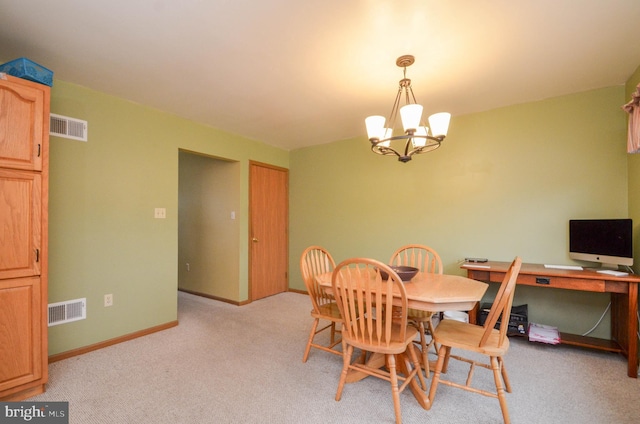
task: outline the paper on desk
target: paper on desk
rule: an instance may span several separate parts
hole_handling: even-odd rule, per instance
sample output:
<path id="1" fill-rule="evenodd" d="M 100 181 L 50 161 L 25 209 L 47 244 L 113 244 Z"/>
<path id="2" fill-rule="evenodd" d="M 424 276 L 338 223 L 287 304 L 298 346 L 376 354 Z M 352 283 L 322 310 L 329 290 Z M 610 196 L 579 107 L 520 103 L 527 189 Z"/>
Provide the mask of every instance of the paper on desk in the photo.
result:
<path id="1" fill-rule="evenodd" d="M 490 269 L 490 267 L 489 265 L 485 265 L 473 263 L 466 263 L 462 265 L 463 267 L 480 268 L 486 269 Z"/>
<path id="2" fill-rule="evenodd" d="M 546 325 L 534 323 L 530 323 L 529 328 L 528 336 L 530 341 L 545 343 L 550 344 L 559 344 L 561 341 L 559 333 L 557 327 Z"/>

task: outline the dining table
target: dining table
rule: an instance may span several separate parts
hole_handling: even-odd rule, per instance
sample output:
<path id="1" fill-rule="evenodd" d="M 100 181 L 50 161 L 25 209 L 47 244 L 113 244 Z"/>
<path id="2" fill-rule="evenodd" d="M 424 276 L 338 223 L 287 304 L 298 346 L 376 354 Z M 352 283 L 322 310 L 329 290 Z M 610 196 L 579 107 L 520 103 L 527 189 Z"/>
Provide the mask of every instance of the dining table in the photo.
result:
<path id="1" fill-rule="evenodd" d="M 458 275 L 426 273 L 420 272 L 409 281 L 404 282 L 408 307 L 413 309 L 433 312 L 456 311 L 470 311 L 480 301 L 488 288 L 489 284 Z M 409 385 L 409 387 L 420 405 L 425 409 L 430 409 L 431 403 L 426 393 L 414 378 Z M 323 273 L 316 277 L 319 285 L 329 294 L 332 290 L 332 273 Z M 381 367 L 385 366 L 384 355 L 372 354 L 367 361 L 369 365 Z M 354 382 L 366 377 L 366 374 L 351 370 L 346 382 Z M 403 359 L 397 361 L 399 369 L 408 362 Z"/>

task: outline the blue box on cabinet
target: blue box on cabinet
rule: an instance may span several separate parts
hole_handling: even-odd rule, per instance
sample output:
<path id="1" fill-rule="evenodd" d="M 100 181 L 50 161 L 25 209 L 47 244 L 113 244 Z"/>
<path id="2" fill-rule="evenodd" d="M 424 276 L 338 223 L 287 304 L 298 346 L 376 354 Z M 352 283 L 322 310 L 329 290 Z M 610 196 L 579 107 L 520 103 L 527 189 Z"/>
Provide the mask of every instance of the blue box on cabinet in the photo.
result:
<path id="1" fill-rule="evenodd" d="M 46 85 L 52 86 L 53 82 L 53 71 L 50 70 L 28 59 L 23 57 L 11 61 L 0 65 L 0 71 L 9 75 L 29 80 Z"/>

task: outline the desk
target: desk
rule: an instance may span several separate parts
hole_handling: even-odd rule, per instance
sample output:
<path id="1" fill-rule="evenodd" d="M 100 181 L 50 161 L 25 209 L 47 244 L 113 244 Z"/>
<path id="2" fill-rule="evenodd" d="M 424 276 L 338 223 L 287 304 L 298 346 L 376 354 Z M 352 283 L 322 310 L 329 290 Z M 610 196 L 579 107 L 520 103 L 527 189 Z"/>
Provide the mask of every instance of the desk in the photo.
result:
<path id="1" fill-rule="evenodd" d="M 482 298 L 488 287 L 488 284 L 461 276 L 425 273 L 420 273 L 409 282 L 404 283 L 408 306 L 415 309 L 436 312 L 451 310 L 458 310 L 465 311 L 473 309 Z M 430 409 L 431 404 L 426 393 L 420 387 L 413 379 L 409 387 L 421 406 L 425 409 Z M 316 279 L 320 286 L 327 291 L 331 291 L 331 273 L 317 275 Z M 384 366 L 384 357 L 374 355 L 368 360 L 369 366 L 374 364 Z M 353 382 L 365 377 L 366 374 L 358 375 L 354 373 L 347 381 Z M 404 360 L 397 360 L 399 368 L 404 364 Z"/>
<path id="2" fill-rule="evenodd" d="M 640 277 L 635 275 L 617 277 L 600 273 L 590 270 L 572 270 L 545 268 L 543 264 L 523 264 L 517 280 L 517 284 L 546 288 L 556 288 L 592 292 L 611 293 L 611 328 L 612 340 L 561 333 L 561 343 L 621 353 L 628 358 L 628 377 L 637 378 L 638 372 L 638 340 L 637 336 L 638 328 L 637 314 L 638 310 L 638 285 Z M 461 267 L 467 270 L 467 277 L 488 282 L 501 282 L 509 266 L 508 262 L 491 262 L 476 264 L 466 263 Z M 476 315 L 475 311 L 470 314 L 470 322 L 475 322 Z"/>

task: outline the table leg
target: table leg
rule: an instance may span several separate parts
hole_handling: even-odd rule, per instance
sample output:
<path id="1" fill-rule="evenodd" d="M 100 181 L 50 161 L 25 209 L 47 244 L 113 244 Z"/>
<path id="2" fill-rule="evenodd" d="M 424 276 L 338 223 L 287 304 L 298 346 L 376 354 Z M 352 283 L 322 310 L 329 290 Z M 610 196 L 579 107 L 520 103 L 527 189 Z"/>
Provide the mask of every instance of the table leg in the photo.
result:
<path id="1" fill-rule="evenodd" d="M 479 303 L 478 301 L 471 310 L 468 311 L 469 321 L 469 323 L 476 324 L 478 323 Z"/>
<path id="2" fill-rule="evenodd" d="M 430 409 L 431 405 L 426 392 L 420 387 L 420 383 L 415 379 L 417 378 L 412 378 L 409 384 L 409 388 L 420 405 L 426 410 Z M 410 358 L 408 356 L 406 352 L 405 353 L 398 355 L 397 365 L 397 371 L 405 376 L 409 374 L 409 372 L 407 364 L 411 364 Z"/>
<path id="3" fill-rule="evenodd" d="M 385 360 L 385 355 L 380 353 L 372 353 L 369 358 L 366 362 L 367 365 L 374 368 L 381 368 L 386 365 Z M 351 369 L 349 369 L 346 380 L 346 383 L 351 383 L 359 381 L 370 375 L 363 372 Z"/>

